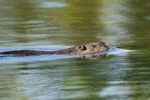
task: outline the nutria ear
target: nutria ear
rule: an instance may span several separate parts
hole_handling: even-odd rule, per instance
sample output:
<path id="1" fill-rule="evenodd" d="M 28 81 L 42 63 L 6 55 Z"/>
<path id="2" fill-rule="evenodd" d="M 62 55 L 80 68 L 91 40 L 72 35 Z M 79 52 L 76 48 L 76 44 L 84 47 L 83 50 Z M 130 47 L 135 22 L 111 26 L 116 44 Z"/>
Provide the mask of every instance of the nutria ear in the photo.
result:
<path id="1" fill-rule="evenodd" d="M 79 48 L 81 50 L 86 50 L 87 49 L 85 45 L 80 45 Z"/>

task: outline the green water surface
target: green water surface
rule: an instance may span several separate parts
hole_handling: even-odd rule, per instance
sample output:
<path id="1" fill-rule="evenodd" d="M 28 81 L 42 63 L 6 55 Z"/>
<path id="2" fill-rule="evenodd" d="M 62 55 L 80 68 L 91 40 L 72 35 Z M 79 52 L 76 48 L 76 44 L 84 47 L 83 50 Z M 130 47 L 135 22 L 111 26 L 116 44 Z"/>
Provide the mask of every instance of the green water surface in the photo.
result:
<path id="1" fill-rule="evenodd" d="M 103 41 L 107 43 L 111 46 L 132 50 L 133 51 L 124 55 L 108 55 L 104 60 L 92 60 L 77 58 L 72 58 L 30 62 L 7 63 L 7 59 L 0 58 L 6 60 L 6 63 L 0 63 L 0 100 L 150 100 L 150 0 L 0 0 L 0 47 L 26 46 L 59 45 L 71 46 L 94 41 Z"/>

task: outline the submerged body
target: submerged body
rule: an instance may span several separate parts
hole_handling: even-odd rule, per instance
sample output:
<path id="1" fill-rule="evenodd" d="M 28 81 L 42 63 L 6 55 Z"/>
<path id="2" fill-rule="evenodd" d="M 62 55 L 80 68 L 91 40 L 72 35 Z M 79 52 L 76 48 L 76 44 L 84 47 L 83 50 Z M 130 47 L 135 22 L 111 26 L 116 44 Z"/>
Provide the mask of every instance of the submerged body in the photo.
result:
<path id="1" fill-rule="evenodd" d="M 84 44 L 77 46 L 65 49 L 54 51 L 44 51 L 28 50 L 17 50 L 2 52 L 0 54 L 8 55 L 19 56 L 28 56 L 41 55 L 56 54 L 70 54 L 74 55 L 87 54 L 91 54 L 95 53 L 104 52 L 108 51 L 109 47 L 103 42 L 94 42 L 92 43 Z"/>

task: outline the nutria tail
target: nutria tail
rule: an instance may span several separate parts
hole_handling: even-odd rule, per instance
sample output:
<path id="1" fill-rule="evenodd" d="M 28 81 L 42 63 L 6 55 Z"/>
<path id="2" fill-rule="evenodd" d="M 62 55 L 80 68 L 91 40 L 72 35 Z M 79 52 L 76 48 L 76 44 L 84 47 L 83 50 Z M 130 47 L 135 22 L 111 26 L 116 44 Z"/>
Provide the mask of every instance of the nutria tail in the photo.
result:
<path id="1" fill-rule="evenodd" d="M 22 56 L 26 56 L 39 55 L 49 54 L 49 52 L 47 51 L 43 51 L 29 50 L 14 50 L 12 51 L 0 52 L 0 54 L 9 55 Z"/>

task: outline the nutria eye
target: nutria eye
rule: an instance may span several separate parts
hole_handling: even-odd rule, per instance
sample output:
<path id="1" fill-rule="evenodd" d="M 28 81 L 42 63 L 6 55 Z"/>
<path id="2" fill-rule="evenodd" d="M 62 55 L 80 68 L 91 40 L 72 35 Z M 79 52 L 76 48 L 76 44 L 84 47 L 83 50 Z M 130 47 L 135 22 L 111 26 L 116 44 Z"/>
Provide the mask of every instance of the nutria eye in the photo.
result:
<path id="1" fill-rule="evenodd" d="M 80 44 L 79 49 L 84 50 L 86 50 L 86 46 L 85 45 L 81 45 Z"/>

